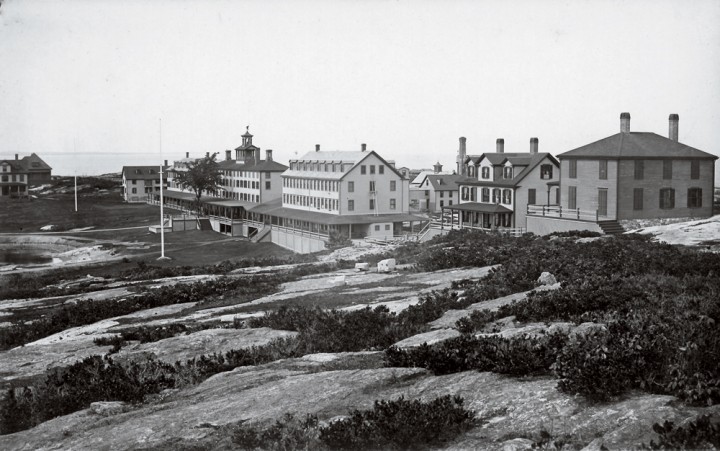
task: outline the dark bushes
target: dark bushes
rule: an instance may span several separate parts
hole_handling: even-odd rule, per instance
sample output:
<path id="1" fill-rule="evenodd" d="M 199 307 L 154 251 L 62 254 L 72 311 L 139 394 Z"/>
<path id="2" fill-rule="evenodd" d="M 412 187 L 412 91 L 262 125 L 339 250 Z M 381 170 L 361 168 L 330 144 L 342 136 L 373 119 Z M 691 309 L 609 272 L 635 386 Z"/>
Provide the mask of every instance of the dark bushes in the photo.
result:
<path id="1" fill-rule="evenodd" d="M 232 441 L 244 449 L 397 449 L 431 449 L 445 444 L 473 426 L 473 413 L 463 408 L 463 399 L 459 397 L 443 396 L 428 402 L 406 400 L 402 397 L 394 401 L 376 400 L 372 410 L 361 411 L 355 410 L 346 418 L 335 421 L 326 426 L 320 426 L 317 417 L 309 415 L 303 420 L 298 420 L 292 415 L 287 415 L 270 428 L 262 429 L 245 426 L 236 431 Z"/>
<path id="2" fill-rule="evenodd" d="M 720 416 L 716 415 L 703 415 L 690 422 L 683 426 L 676 427 L 673 422 L 665 421 L 662 425 L 657 423 L 653 424 L 653 429 L 659 436 L 659 442 L 651 441 L 649 449 L 701 449 L 720 448 Z"/>

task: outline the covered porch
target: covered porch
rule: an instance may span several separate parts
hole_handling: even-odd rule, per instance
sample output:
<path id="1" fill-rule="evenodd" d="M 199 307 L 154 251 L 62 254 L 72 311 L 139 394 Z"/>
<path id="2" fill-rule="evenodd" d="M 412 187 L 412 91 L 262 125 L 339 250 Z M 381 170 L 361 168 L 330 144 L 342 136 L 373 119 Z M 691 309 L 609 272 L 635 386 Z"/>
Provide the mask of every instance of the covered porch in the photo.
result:
<path id="1" fill-rule="evenodd" d="M 524 233 L 524 229 L 512 227 L 514 226 L 513 210 L 501 205 L 497 204 L 474 202 L 467 202 L 465 203 L 442 207 L 442 216 L 441 229 L 470 229 L 486 231 L 500 231 L 508 233 L 519 234 Z"/>

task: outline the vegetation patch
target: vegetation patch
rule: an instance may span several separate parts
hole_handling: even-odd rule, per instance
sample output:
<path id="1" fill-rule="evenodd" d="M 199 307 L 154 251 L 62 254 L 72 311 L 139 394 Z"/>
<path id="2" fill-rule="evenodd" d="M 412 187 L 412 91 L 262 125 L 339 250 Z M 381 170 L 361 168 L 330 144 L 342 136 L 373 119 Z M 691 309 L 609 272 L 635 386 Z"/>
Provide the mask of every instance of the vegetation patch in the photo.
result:
<path id="1" fill-rule="evenodd" d="M 354 410 L 346 417 L 333 422 L 325 426 L 321 426 L 316 416 L 310 415 L 299 419 L 292 415 L 287 415 L 273 425 L 264 429 L 247 426 L 238 428 L 233 435 L 233 443 L 243 449 L 271 449 L 275 450 L 288 449 L 433 449 L 446 444 L 474 425 L 474 414 L 463 407 L 463 399 L 458 397 L 443 396 L 427 402 L 416 400 L 407 400 L 401 397 L 396 400 L 376 400 L 373 409 L 364 411 Z"/>

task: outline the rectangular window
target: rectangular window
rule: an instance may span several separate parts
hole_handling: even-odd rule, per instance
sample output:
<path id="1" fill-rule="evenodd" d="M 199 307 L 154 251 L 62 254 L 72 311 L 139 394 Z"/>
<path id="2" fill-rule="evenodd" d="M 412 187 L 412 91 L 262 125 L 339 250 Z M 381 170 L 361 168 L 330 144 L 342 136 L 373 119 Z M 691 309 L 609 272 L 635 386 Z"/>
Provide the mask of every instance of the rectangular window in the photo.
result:
<path id="1" fill-rule="evenodd" d="M 366 174 L 366 167 L 365 165 L 361 165 L 360 170 L 361 168 L 361 174 Z"/>
<path id="2" fill-rule="evenodd" d="M 687 196 L 687 206 L 690 208 L 702 208 L 702 188 L 689 188 Z"/>
<path id="3" fill-rule="evenodd" d="M 607 180 L 607 176 L 608 162 L 607 160 L 600 160 L 599 163 L 599 179 L 602 180 Z"/>
<path id="4" fill-rule="evenodd" d="M 691 163 L 691 179 L 699 179 L 700 177 L 700 161 L 698 160 L 692 160 Z"/>
<path id="5" fill-rule="evenodd" d="M 370 210 L 375 210 L 375 199 L 369 199 L 369 206 Z"/>
<path id="6" fill-rule="evenodd" d="M 577 207 L 577 194 L 576 187 L 574 186 L 569 186 L 568 189 L 568 208 L 571 209 L 576 209 Z"/>
<path id="7" fill-rule="evenodd" d="M 270 181 L 266 181 L 265 184 L 265 189 L 271 189 L 271 183 Z"/>
<path id="8" fill-rule="evenodd" d="M 481 202 L 488 203 L 490 202 L 490 193 L 489 188 L 482 188 L 482 195 Z"/>
<path id="9" fill-rule="evenodd" d="M 663 179 L 666 180 L 672 180 L 673 164 L 672 160 L 664 160 L 663 163 Z"/>
<path id="10" fill-rule="evenodd" d="M 634 163 L 634 179 L 636 180 L 640 180 L 644 179 L 644 161 L 642 160 L 635 160 Z"/>
<path id="11" fill-rule="evenodd" d="M 569 161 L 569 178 L 573 179 L 577 178 L 577 160 L 573 159 L 572 159 L 570 160 Z"/>
<path id="12" fill-rule="evenodd" d="M 380 225 L 375 225 L 374 227 L 375 231 L 380 231 Z"/>
<path id="13" fill-rule="evenodd" d="M 444 191 L 439 191 L 439 197 L 443 198 L 444 196 Z"/>
<path id="14" fill-rule="evenodd" d="M 390 230 L 390 225 L 388 224 L 385 225 L 385 230 L 388 231 Z"/>
<path id="15" fill-rule="evenodd" d="M 14 182 L 17 181 L 17 177 L 16 174 L 12 174 L 11 176 L 11 180 Z"/>
<path id="16" fill-rule="evenodd" d="M 350 199 L 348 201 L 348 211 L 354 211 L 354 200 Z"/>
<path id="17" fill-rule="evenodd" d="M 371 192 L 375 192 L 375 187 L 376 189 L 375 182 L 376 181 L 370 181 L 369 184 L 369 191 Z"/>
<path id="18" fill-rule="evenodd" d="M 430 192 L 429 190 L 425 190 L 425 197 L 428 197 Z"/>
<path id="19" fill-rule="evenodd" d="M 384 174 L 384 166 L 380 165 L 378 168 L 379 174 Z"/>
<path id="20" fill-rule="evenodd" d="M 354 181 L 349 181 L 348 184 L 348 192 L 354 192 Z"/>
<path id="21" fill-rule="evenodd" d="M 370 174 L 375 174 L 375 165 L 370 165 Z"/>
<path id="22" fill-rule="evenodd" d="M 488 167 L 482 167 L 481 174 L 482 178 L 485 179 L 489 179 L 490 175 L 490 168 Z"/>
<path id="23" fill-rule="evenodd" d="M 674 189 L 670 188 L 664 188 L 660 190 L 659 207 L 662 209 L 674 209 L 675 200 Z"/>
<path id="24" fill-rule="evenodd" d="M 137 188 L 132 188 L 132 194 L 137 194 Z"/>
<path id="25" fill-rule="evenodd" d="M 501 190 L 496 188 L 494 188 L 493 191 L 493 203 L 500 203 L 502 199 L 501 198 Z"/>
<path id="26" fill-rule="evenodd" d="M 536 204 L 536 189 L 528 189 L 528 203 L 529 205 L 533 205 Z"/>
<path id="27" fill-rule="evenodd" d="M 512 203 L 512 190 L 508 189 L 504 189 L 503 192 L 503 203 L 508 205 Z"/>
<path id="28" fill-rule="evenodd" d="M 132 184 L 134 185 L 137 184 L 137 180 L 132 180 Z"/>
<path id="29" fill-rule="evenodd" d="M 392 180 L 394 181 L 390 181 L 390 191 L 396 191 L 396 181 Z"/>
<path id="30" fill-rule="evenodd" d="M 396 208 L 396 199 L 392 198 L 390 200 L 390 208 L 391 210 L 395 210 Z"/>
<path id="31" fill-rule="evenodd" d="M 644 193 L 643 188 L 634 188 L 633 193 L 633 209 L 636 210 L 642 210 L 643 208 L 643 199 Z"/>

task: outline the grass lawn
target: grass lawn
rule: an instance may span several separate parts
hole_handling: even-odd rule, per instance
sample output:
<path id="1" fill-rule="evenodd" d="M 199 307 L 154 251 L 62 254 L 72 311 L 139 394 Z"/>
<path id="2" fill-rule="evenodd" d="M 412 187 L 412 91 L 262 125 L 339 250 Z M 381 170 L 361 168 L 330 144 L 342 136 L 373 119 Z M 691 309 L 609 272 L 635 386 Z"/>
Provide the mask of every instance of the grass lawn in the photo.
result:
<path id="1" fill-rule="evenodd" d="M 67 230 L 92 226 L 96 228 L 116 228 L 149 225 L 159 222 L 159 207 L 145 204 L 126 204 L 116 191 L 105 195 L 91 194 L 79 194 L 78 199 L 78 211 L 74 212 L 74 194 L 54 194 L 29 200 L 5 201 L 3 207 L 0 211 L 0 232 L 13 233 L 29 233 L 40 232 L 40 228 L 47 225 L 54 225 L 56 230 Z"/>

